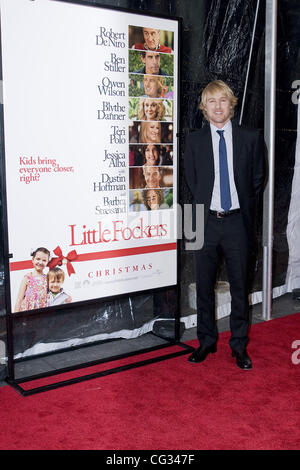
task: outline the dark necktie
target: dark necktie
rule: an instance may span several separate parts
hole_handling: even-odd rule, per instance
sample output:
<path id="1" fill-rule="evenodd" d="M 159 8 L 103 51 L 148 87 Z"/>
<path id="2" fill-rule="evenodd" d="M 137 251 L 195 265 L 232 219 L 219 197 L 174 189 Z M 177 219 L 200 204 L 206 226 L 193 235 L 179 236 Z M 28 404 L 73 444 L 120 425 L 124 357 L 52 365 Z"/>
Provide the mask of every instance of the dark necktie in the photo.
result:
<path id="1" fill-rule="evenodd" d="M 223 135 L 224 131 L 217 130 L 220 137 L 219 146 L 219 158 L 220 180 L 220 186 L 221 206 L 224 211 L 228 211 L 232 204 L 230 191 L 230 187 L 228 167 L 227 156 L 226 143 Z"/>

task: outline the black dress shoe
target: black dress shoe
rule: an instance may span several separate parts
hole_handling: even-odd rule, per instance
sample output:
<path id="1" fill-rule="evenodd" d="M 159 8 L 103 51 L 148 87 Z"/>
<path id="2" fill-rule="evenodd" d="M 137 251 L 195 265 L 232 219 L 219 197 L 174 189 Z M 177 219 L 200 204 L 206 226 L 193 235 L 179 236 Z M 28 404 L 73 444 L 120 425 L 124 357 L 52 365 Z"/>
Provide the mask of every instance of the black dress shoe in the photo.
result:
<path id="1" fill-rule="evenodd" d="M 200 347 L 196 350 L 189 356 L 188 361 L 194 363 L 199 363 L 204 361 L 209 353 L 215 353 L 217 350 L 216 344 L 213 344 L 213 345 L 206 347 Z"/>
<path id="2" fill-rule="evenodd" d="M 244 370 L 248 370 L 252 369 L 252 362 L 250 358 L 247 353 L 246 349 L 243 350 L 238 352 L 239 351 L 236 351 L 232 350 L 232 357 L 235 357 L 236 359 L 236 363 L 238 367 Z"/>

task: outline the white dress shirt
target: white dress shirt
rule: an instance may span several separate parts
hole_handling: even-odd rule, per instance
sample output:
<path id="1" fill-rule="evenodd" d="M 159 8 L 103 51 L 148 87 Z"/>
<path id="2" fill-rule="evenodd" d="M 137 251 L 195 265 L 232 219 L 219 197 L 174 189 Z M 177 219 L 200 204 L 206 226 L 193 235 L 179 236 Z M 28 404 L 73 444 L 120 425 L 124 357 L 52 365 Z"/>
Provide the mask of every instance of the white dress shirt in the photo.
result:
<path id="1" fill-rule="evenodd" d="M 215 178 L 210 209 L 216 211 L 223 211 L 221 206 L 220 191 L 220 181 L 219 158 L 219 147 L 220 137 L 217 131 L 220 130 L 224 130 L 224 133 L 223 133 L 226 145 L 228 166 L 230 187 L 231 198 L 232 204 L 229 210 L 232 210 L 240 208 L 238 196 L 234 180 L 233 163 L 233 155 L 232 132 L 232 124 L 230 120 L 222 129 L 218 128 L 211 123 L 210 122 L 210 126 L 212 137 L 214 160 L 214 164 Z"/>

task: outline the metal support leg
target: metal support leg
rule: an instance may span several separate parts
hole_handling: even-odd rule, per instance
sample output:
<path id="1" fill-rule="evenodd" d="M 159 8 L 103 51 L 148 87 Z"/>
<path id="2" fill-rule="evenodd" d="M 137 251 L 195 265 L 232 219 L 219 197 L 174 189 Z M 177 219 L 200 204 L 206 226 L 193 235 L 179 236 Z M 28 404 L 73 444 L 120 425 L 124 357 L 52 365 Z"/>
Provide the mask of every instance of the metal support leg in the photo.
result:
<path id="1" fill-rule="evenodd" d="M 276 112 L 276 81 L 277 39 L 277 0 L 266 0 L 266 12 L 265 73 L 265 140 L 268 152 L 269 169 L 268 182 L 264 195 L 264 215 L 263 238 L 263 254 L 264 258 L 263 267 L 263 318 L 269 321 L 271 317 L 272 297 L 272 256 L 273 246 L 274 190 L 275 147 L 275 134 Z"/>

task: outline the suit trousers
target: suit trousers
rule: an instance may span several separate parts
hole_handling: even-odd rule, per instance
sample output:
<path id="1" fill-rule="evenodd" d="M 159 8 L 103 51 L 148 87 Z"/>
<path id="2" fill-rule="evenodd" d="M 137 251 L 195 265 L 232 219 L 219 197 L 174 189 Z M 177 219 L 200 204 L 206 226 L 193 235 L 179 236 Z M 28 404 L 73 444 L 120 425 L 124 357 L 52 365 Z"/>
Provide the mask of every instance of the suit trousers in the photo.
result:
<path id="1" fill-rule="evenodd" d="M 224 256 L 228 279 L 230 285 L 231 303 L 230 323 L 231 335 L 229 343 L 231 348 L 236 351 L 241 351 L 246 347 L 248 340 L 249 316 L 248 287 L 248 276 L 249 254 L 247 233 L 240 212 L 223 218 L 217 218 L 214 214 L 209 214 L 205 229 L 203 248 L 195 253 L 196 263 L 197 307 L 197 334 L 201 346 L 206 347 L 216 343 L 218 335 L 215 318 L 215 285 L 221 256 Z"/>

